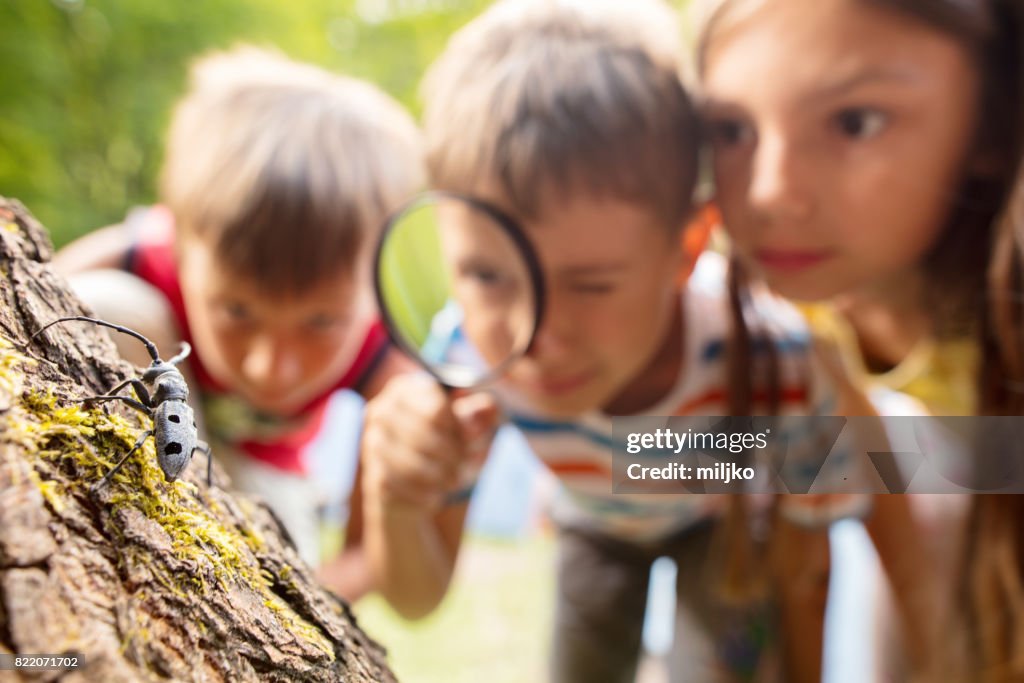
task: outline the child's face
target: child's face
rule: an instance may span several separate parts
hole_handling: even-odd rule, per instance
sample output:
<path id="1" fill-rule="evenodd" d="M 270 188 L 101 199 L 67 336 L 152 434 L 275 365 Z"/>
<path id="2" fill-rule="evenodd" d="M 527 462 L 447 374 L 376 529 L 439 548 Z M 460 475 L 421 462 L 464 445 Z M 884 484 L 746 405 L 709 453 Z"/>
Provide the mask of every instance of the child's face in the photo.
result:
<path id="1" fill-rule="evenodd" d="M 665 338 L 678 300 L 678 278 L 683 261 L 677 233 L 659 223 L 646 211 L 623 201 L 579 199 L 544 208 L 543 217 L 523 225 L 539 256 L 547 289 L 544 316 L 529 353 L 510 367 L 505 379 L 536 407 L 552 415 L 568 417 L 605 406 L 646 368 Z M 489 350 L 481 349 L 486 358 Z"/>
<path id="2" fill-rule="evenodd" d="M 966 162 L 974 129 L 979 82 L 968 53 L 952 38 L 919 22 L 859 0 L 783 0 L 760 5 L 752 14 L 718 30 L 710 39 L 704 70 L 705 109 L 713 141 L 718 203 L 738 252 L 782 295 L 801 300 L 823 299 L 845 292 L 895 285 L 919 263 L 942 229 Z"/>
<path id="3" fill-rule="evenodd" d="M 199 239 L 191 238 L 182 243 L 180 263 L 182 289 L 189 323 L 197 350 L 205 367 L 215 380 L 259 410 L 278 415 L 292 414 L 333 386 L 347 369 L 358 351 L 370 315 L 358 292 L 354 275 L 345 271 L 300 296 L 270 296 L 252 280 L 227 271 L 218 261 L 213 248 Z"/>

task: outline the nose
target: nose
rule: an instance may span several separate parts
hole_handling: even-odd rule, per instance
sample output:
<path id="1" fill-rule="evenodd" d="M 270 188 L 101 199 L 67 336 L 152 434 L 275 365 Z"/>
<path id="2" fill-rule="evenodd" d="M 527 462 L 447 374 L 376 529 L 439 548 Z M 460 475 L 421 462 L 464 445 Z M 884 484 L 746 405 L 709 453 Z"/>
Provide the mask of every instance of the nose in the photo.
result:
<path id="1" fill-rule="evenodd" d="M 301 370 L 297 354 L 292 351 L 288 342 L 269 335 L 262 335 L 255 338 L 249 347 L 242 364 L 243 373 L 247 380 L 254 385 L 276 389 L 285 389 L 295 384 L 300 378 Z"/>
<path id="2" fill-rule="evenodd" d="M 812 210 L 811 179 L 808 174 L 809 168 L 803 153 L 781 135 L 768 132 L 761 135 L 754 156 L 749 189 L 749 199 L 752 206 L 769 216 L 785 219 L 805 219 Z"/>

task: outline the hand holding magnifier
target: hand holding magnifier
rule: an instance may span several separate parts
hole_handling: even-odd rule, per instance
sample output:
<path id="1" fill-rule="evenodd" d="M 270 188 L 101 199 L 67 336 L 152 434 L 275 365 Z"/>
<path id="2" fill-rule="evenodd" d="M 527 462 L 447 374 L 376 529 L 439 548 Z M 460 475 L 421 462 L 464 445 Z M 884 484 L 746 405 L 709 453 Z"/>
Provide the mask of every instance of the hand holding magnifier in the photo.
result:
<path id="1" fill-rule="evenodd" d="M 482 395 L 454 398 L 451 390 L 476 390 L 496 379 L 530 348 L 544 309 L 541 267 L 528 239 L 516 222 L 496 208 L 474 199 L 446 193 L 431 193 L 418 198 L 388 220 L 377 249 L 374 274 L 376 295 L 382 318 L 394 344 L 420 363 L 438 382 L 449 398 L 443 399 L 410 377 L 399 378 L 368 409 L 364 443 L 377 496 L 419 507 L 434 507 L 423 501 L 459 502 L 466 490 L 467 464 L 472 459 L 474 434 L 490 437 L 494 431 L 478 429 L 480 420 L 465 421 L 466 415 L 454 416 L 470 403 L 487 403 Z"/>

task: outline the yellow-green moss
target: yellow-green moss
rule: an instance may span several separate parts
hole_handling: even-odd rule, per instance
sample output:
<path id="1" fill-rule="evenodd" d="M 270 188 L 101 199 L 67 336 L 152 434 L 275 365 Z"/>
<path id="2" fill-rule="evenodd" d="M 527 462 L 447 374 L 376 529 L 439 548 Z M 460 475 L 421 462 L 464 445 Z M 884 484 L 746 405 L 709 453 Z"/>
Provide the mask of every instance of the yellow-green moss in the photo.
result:
<path id="1" fill-rule="evenodd" d="M 222 523 L 216 513 L 224 513 L 213 501 L 203 502 L 196 486 L 185 481 L 167 482 L 157 462 L 153 440 L 149 438 L 110 482 L 109 502 L 116 528 L 117 510 L 132 507 L 160 526 L 170 538 L 172 554 L 193 570 L 174 573 L 144 558 L 145 553 L 128 544 L 119 546 L 123 563 L 146 567 L 160 585 L 184 601 L 190 593 L 206 593 L 208 576 L 226 590 L 233 581 L 249 586 L 264 595 L 264 604 L 276 614 L 284 628 L 333 657 L 333 647 L 320 630 L 304 621 L 271 590 L 279 579 L 260 566 L 253 553 L 266 545 L 264 540 L 251 524 L 242 529 Z M 16 351 L 11 343 L 0 336 L 0 390 L 12 398 L 12 408 L 1 415 L 3 440 L 21 445 L 26 452 L 55 466 L 70 461 L 81 478 L 76 484 L 82 488 L 94 485 L 133 445 L 149 422 L 142 416 L 132 420 L 78 403 L 59 405 L 54 394 L 22 390 L 22 372 L 36 361 Z M 49 507 L 58 515 L 65 510 L 75 492 L 54 480 L 44 481 L 34 469 L 30 475 Z M 279 580 L 290 582 L 291 570 L 288 566 Z M 253 508 L 245 504 L 242 511 L 249 517 Z"/>
<path id="2" fill-rule="evenodd" d="M 34 471 L 32 472 L 37 480 L 36 484 L 48 505 L 58 514 L 64 511 L 65 507 L 64 499 L 60 491 L 60 485 L 55 481 L 42 481 Z"/>
<path id="3" fill-rule="evenodd" d="M 284 602 L 277 595 L 272 594 L 264 601 L 264 605 L 276 614 L 287 630 L 303 640 L 309 642 L 330 655 L 333 661 L 333 649 L 330 642 L 320 630 L 303 620 Z"/>

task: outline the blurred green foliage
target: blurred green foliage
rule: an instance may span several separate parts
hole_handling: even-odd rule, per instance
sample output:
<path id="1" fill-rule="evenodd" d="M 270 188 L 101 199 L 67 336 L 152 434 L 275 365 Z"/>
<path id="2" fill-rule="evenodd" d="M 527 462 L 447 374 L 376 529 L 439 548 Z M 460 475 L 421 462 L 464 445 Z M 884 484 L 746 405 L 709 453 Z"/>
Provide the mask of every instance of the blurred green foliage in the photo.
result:
<path id="1" fill-rule="evenodd" d="M 162 141 L 172 105 L 185 88 L 188 65 L 198 54 L 244 42 L 277 47 L 291 56 L 375 82 L 417 112 L 417 84 L 427 64 L 439 53 L 450 34 L 488 3 L 484 0 L 213 0 L 170 2 L 110 0 L 0 0 L 0 194 L 21 199 L 51 231 L 58 246 L 89 230 L 121 219 L 132 205 L 154 201 L 156 177 L 162 159 Z"/>

